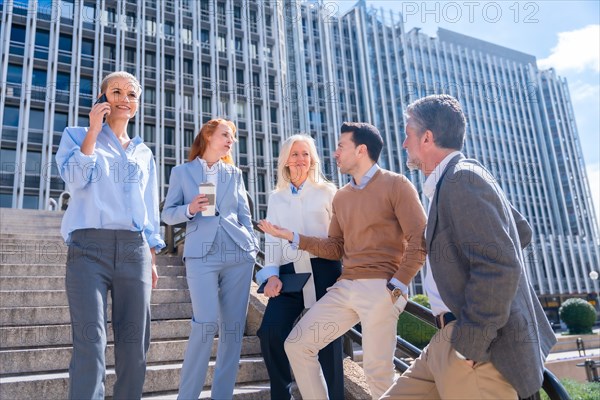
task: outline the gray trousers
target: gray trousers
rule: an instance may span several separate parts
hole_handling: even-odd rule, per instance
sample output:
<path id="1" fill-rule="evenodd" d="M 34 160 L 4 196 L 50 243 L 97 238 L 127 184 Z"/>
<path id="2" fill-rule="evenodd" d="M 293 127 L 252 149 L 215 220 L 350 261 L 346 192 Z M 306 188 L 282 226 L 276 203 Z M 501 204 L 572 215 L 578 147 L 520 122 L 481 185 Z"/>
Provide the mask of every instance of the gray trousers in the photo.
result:
<path id="1" fill-rule="evenodd" d="M 201 258 L 185 258 L 186 272 L 193 310 L 192 328 L 184 358 L 181 374 L 178 399 L 183 400 L 197 400 L 204 385 L 215 334 L 220 333 L 215 367 L 211 389 L 211 398 L 217 400 L 226 400 L 232 398 L 238 370 L 246 317 L 255 253 L 243 250 L 220 228 L 207 255 Z M 189 242 L 185 245 L 195 245 Z"/>
<path id="2" fill-rule="evenodd" d="M 68 252 L 66 276 L 66 287 L 72 326 L 73 352 L 69 369 L 70 384 L 69 399 L 103 399 L 105 395 L 105 352 L 107 341 L 107 299 L 109 290 L 112 298 L 112 317 L 116 380 L 113 393 L 113 399 L 140 399 L 146 371 L 146 355 L 150 342 L 151 259 L 149 247 L 141 232 L 100 229 L 83 229 L 72 232 Z"/>

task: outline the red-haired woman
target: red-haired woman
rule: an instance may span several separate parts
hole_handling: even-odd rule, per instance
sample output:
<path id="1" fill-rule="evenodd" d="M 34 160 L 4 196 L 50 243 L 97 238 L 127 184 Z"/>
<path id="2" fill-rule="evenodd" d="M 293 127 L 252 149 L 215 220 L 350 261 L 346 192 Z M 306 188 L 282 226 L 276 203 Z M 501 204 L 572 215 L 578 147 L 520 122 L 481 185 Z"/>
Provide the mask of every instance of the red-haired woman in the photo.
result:
<path id="1" fill-rule="evenodd" d="M 229 120 L 213 119 L 203 125 L 191 148 L 188 162 L 176 167 L 172 171 L 162 217 L 163 221 L 172 225 L 186 222 L 186 243 L 183 254 L 193 310 L 192 328 L 184 359 L 179 388 L 179 399 L 197 399 L 203 388 L 215 334 L 220 331 L 216 365 L 212 382 L 211 397 L 215 399 L 232 398 L 238 367 L 245 324 L 250 284 L 258 243 L 254 234 L 241 171 L 233 165 L 231 150 L 235 140 L 236 126 Z M 199 187 L 207 183 L 216 186 L 216 197 L 199 193 Z M 208 207 L 214 205 L 214 212 Z"/>

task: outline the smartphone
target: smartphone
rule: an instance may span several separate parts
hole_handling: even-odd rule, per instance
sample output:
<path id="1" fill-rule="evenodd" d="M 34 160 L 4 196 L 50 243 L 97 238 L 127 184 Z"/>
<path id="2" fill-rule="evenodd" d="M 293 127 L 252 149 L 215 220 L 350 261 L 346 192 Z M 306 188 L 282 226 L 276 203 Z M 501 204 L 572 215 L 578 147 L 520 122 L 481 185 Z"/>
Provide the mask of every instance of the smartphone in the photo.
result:
<path id="1" fill-rule="evenodd" d="M 96 104 L 105 103 L 103 102 L 108 102 L 107 96 L 104 92 L 97 100 L 95 103 Z M 106 120 L 106 112 L 103 117 L 103 122 L 107 121 Z"/>
<path id="2" fill-rule="evenodd" d="M 103 93 L 97 100 L 95 103 L 96 104 L 107 102 L 108 102 L 108 100 L 106 96 L 107 95 Z"/>

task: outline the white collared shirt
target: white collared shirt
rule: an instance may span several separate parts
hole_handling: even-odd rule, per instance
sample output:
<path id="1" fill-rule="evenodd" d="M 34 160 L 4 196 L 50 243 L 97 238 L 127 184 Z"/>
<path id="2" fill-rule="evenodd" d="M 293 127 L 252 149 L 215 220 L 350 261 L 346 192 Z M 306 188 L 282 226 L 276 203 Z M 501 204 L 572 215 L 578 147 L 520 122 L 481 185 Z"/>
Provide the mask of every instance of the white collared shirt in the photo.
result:
<path id="1" fill-rule="evenodd" d="M 218 178 L 218 173 L 220 168 L 222 168 L 221 162 L 223 161 L 219 160 L 211 166 L 213 167 L 208 167 L 207 161 L 199 157 L 195 158 L 200 164 L 205 173 L 206 177 L 206 182 L 211 183 L 215 186 L 215 197 L 217 192 Z M 191 219 L 196 215 L 191 213 L 189 210 L 189 203 L 186 209 L 186 215 L 188 219 Z"/>
<path id="2" fill-rule="evenodd" d="M 450 312 L 450 310 L 442 300 L 431 270 L 429 259 L 429 255 L 427 255 L 425 264 L 426 270 L 425 279 L 423 285 L 424 290 L 428 297 L 433 314 L 437 316 L 446 312 Z M 423 192 L 429 201 L 428 212 L 428 219 L 429 217 L 429 212 L 431 207 L 431 203 L 434 197 L 437 185 L 443 174 L 448 164 L 453 158 L 462 153 L 459 151 L 454 151 L 446 156 L 427 178 L 423 186 Z"/>
<path id="3" fill-rule="evenodd" d="M 208 167 L 207 161 L 199 157 L 196 158 L 200 163 L 202 167 L 205 172 L 207 182 L 214 184 L 215 188 L 215 194 L 218 180 L 218 173 L 221 167 L 222 160 L 219 160 L 212 165 L 212 167 Z"/>

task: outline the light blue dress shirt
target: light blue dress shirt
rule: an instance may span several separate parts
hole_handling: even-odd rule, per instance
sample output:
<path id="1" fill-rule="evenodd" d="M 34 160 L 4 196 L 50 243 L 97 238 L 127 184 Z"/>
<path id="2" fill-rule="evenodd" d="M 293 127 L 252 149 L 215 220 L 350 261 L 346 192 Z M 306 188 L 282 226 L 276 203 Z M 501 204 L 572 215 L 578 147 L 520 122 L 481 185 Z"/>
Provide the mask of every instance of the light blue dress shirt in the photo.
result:
<path id="1" fill-rule="evenodd" d="M 97 140 L 93 155 L 86 155 L 81 152 L 81 145 L 89 128 L 67 127 L 63 133 L 56 157 L 57 166 L 71 196 L 68 207 L 62 220 L 61 233 L 68 244 L 71 232 L 80 229 L 109 229 L 142 232 L 150 247 L 158 251 L 166 246 L 160 235 L 160 225 L 158 191 L 155 163 L 151 150 L 145 145 L 140 137 L 134 137 L 125 150 L 107 123 L 104 123 Z"/>

